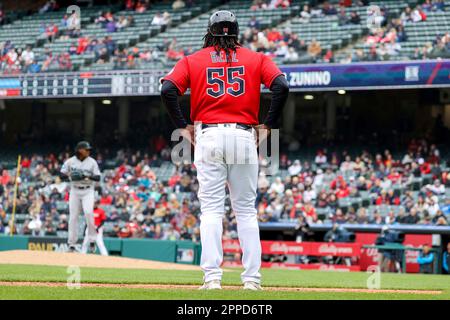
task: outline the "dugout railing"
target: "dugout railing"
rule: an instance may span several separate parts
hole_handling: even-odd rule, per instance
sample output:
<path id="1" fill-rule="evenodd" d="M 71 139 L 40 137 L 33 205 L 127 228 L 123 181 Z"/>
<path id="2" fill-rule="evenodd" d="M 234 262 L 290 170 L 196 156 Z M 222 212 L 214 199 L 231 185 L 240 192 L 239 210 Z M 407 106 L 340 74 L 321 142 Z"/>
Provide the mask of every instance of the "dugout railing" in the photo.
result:
<path id="1" fill-rule="evenodd" d="M 407 255 L 407 251 L 422 251 L 422 248 L 418 248 L 409 246 L 405 246 L 401 244 L 392 244 L 388 245 L 363 245 L 362 248 L 367 249 L 375 249 L 379 252 L 388 251 L 393 251 L 398 252 L 401 257 L 401 263 L 402 273 L 406 273 L 406 269 L 407 263 L 406 259 Z M 430 252 L 434 253 L 433 262 L 433 274 L 437 274 L 440 268 L 440 261 L 439 257 L 441 251 L 435 248 L 430 248 Z"/>

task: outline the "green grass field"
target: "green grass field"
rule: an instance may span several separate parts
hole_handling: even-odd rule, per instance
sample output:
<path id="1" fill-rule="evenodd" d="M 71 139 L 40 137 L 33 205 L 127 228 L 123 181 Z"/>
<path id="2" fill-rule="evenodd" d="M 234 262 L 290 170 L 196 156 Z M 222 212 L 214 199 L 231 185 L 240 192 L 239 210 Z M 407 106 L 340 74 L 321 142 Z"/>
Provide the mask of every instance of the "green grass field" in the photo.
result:
<path id="1" fill-rule="evenodd" d="M 415 294 L 398 292 L 392 293 L 333 292 L 275 291 L 250 292 L 241 290 L 203 291 L 184 289 L 155 289 L 84 287 L 78 290 L 70 290 L 65 287 L 15 286 L 0 286 L 0 299 L 154 299 L 179 299 L 183 300 L 196 299 L 309 299 L 317 300 L 322 299 L 382 299 L 386 300 L 399 299 L 450 299 L 450 277 L 442 275 L 381 274 L 380 289 L 413 290 L 442 290 L 442 294 Z M 362 272 L 358 273 L 286 270 L 262 269 L 263 285 L 267 287 L 335 288 L 355 288 L 368 289 L 366 284 L 369 274 Z M 200 285 L 202 277 L 201 271 L 148 270 L 120 269 L 81 268 L 81 282 L 92 283 L 127 284 L 189 284 Z M 20 265 L 0 265 L 0 281 L 62 282 L 66 284 L 68 275 L 65 267 L 36 266 Z M 240 270 L 233 270 L 224 273 L 223 285 L 240 285 Z"/>

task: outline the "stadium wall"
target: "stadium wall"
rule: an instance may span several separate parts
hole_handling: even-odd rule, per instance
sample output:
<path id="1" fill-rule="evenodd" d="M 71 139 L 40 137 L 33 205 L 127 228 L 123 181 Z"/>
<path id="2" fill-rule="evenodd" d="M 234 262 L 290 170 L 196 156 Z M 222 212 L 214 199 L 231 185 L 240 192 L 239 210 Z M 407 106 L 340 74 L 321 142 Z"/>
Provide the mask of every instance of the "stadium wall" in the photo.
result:
<path id="1" fill-rule="evenodd" d="M 104 241 L 107 249 L 111 255 L 116 255 L 124 257 L 175 263 L 194 264 L 199 264 L 201 251 L 200 244 L 189 241 L 172 241 L 145 239 L 133 239 L 105 238 Z M 68 252 L 67 239 L 59 237 L 45 237 L 23 236 L 0 236 L 0 251 L 15 250 L 55 251 L 58 252 Z M 81 239 L 77 245 L 81 249 Z"/>

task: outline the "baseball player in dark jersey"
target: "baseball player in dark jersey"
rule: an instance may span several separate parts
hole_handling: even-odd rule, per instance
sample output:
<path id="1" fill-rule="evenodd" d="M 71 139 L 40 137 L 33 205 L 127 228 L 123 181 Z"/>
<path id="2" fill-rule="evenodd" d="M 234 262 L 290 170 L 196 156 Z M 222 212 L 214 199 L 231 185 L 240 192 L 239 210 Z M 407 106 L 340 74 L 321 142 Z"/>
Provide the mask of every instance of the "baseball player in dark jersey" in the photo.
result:
<path id="1" fill-rule="evenodd" d="M 204 285 L 199 289 L 221 289 L 222 271 L 220 267 L 223 259 L 222 240 L 224 207 L 226 194 L 225 187 L 228 184 L 233 212 L 236 216 L 239 239 L 243 254 L 242 260 L 244 271 L 240 276 L 245 289 L 260 290 L 261 276 L 259 271 L 261 264 L 261 248 L 255 203 L 258 177 L 257 132 L 269 130 L 275 126 L 288 96 L 289 87 L 284 75 L 270 58 L 261 53 L 254 52 L 241 46 L 238 41 L 239 27 L 235 15 L 228 11 L 218 11 L 211 15 L 203 48 L 195 53 L 180 60 L 168 75 L 163 78 L 161 92 L 162 100 L 176 126 L 185 129 L 184 134 L 195 144 L 194 163 L 196 167 L 199 184 L 198 195 L 201 207 L 200 226 L 202 250 L 201 267 L 204 272 Z M 259 124 L 260 95 L 261 83 L 272 91 L 272 100 L 268 114 L 263 124 Z M 177 97 L 184 94 L 189 87 L 191 91 L 191 125 L 184 119 Z"/>

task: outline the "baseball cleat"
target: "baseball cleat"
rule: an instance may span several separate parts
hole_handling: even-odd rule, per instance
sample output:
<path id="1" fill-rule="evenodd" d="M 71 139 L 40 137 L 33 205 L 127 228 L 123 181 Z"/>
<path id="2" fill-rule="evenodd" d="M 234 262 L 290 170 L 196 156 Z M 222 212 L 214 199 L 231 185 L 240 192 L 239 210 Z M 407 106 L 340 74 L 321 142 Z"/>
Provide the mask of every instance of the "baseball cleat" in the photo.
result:
<path id="1" fill-rule="evenodd" d="M 201 290 L 218 290 L 222 289 L 221 286 L 221 282 L 218 280 L 211 280 L 213 281 L 206 282 L 198 289 Z"/>
<path id="2" fill-rule="evenodd" d="M 75 246 L 74 246 L 69 246 L 68 251 L 70 253 L 78 252 L 77 251 Z"/>
<path id="3" fill-rule="evenodd" d="M 263 290 L 260 284 L 252 281 L 245 281 L 244 284 L 243 289 L 245 290 L 249 290 L 258 291 Z"/>
<path id="4" fill-rule="evenodd" d="M 89 253 L 95 254 L 96 252 L 96 247 L 95 243 L 90 243 L 89 246 Z"/>

